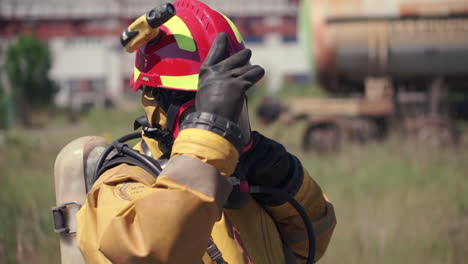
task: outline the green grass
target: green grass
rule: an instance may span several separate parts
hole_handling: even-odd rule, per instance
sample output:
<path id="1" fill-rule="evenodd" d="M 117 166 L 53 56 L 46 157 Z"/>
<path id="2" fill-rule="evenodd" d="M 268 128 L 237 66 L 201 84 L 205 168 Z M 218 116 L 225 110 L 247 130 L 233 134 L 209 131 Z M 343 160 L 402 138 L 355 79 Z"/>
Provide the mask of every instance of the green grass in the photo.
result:
<path id="1" fill-rule="evenodd" d="M 300 140 L 305 125 L 261 127 L 253 117 L 253 127 L 284 143 L 289 150 L 298 155 L 309 172 L 320 184 L 335 206 L 338 224 L 328 250 L 321 263 L 462 263 L 468 256 L 468 151 L 465 145 L 455 149 L 439 149 L 393 136 L 382 144 L 374 144 L 363 146 L 345 145 L 340 153 L 322 155 L 300 152 Z M 26 131 L 18 129 L 8 133 L 6 143 L 0 146 L 0 263 L 59 263 L 58 236 L 53 232 L 50 209 L 55 203 L 53 180 L 53 166 L 56 155 L 65 144 L 75 138 L 86 135 L 100 135 L 111 139 L 131 131 L 136 112 L 94 111 L 75 125 L 69 124 L 59 117 L 42 129 Z"/>
<path id="2" fill-rule="evenodd" d="M 323 263 L 338 263 L 345 259 L 350 263 L 461 263 L 467 257 L 468 227 L 468 184 L 467 176 L 468 170 L 468 154 L 467 150 L 459 151 L 434 149 L 417 146 L 394 138 L 385 144 L 368 146 L 364 148 L 350 146 L 336 156 L 328 157 L 314 157 L 310 155 L 302 157 L 311 174 L 316 178 L 335 205 L 338 219 L 338 225 L 328 253 Z"/>
<path id="3" fill-rule="evenodd" d="M 277 124 L 267 128 L 255 123 L 253 128 L 259 130 L 285 144 L 289 151 L 299 156 L 312 177 L 320 184 L 335 206 L 338 223 L 328 250 L 321 263 L 462 263 L 468 256 L 468 144 L 464 143 L 456 148 L 441 148 L 392 135 L 383 144 L 370 144 L 364 146 L 345 144 L 339 153 L 323 155 L 301 152 L 301 142 L 305 124 L 300 123 L 285 127 Z"/>
<path id="4" fill-rule="evenodd" d="M 45 154 L 53 157 L 55 151 L 41 142 L 14 137 L 9 139 L 8 145 L 0 147 L 1 154 L 0 165 L 1 170 L 0 185 L 2 189 L 0 193 L 0 202 L 2 206 L 0 210 L 0 244 L 1 248 L 0 263 L 25 263 L 34 256 L 38 256 L 38 259 L 44 261 L 47 255 L 56 255 L 57 242 L 51 239 L 52 229 L 50 223 L 50 213 L 49 208 L 53 205 L 54 195 L 54 189 L 52 183 L 53 177 L 52 173 L 53 159 L 44 159 Z"/>
<path id="5" fill-rule="evenodd" d="M 44 128 L 28 130 L 18 129 L 8 131 L 5 137 L 5 144 L 0 145 L 0 245 L 0 263 L 59 263 L 59 257 L 58 236 L 53 232 L 50 207 L 55 206 L 55 194 L 53 182 L 53 168 L 55 159 L 61 148 L 74 139 L 87 135 L 96 135 L 103 136 L 110 140 L 129 132 L 133 129 L 133 120 L 139 113 L 134 112 L 108 111 L 93 111 L 76 123 L 66 123 L 64 116 L 60 115 L 55 118 Z"/>

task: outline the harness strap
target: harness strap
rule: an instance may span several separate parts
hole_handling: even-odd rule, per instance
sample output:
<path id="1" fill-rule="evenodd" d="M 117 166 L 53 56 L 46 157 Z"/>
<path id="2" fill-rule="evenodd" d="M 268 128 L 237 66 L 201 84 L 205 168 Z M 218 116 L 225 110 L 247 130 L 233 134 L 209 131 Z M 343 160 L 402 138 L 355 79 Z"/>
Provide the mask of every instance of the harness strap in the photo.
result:
<path id="1" fill-rule="evenodd" d="M 167 125 L 167 130 L 171 131 L 171 134 L 174 130 L 174 129 L 177 119 L 179 111 L 180 106 L 178 105 L 171 104 L 169 107 L 167 114 L 167 120 L 166 127 Z"/>
<path id="2" fill-rule="evenodd" d="M 222 254 L 219 249 L 213 241 L 214 240 L 210 239 L 209 244 L 206 251 L 210 258 L 218 264 L 229 264 L 223 258 Z"/>
<path id="3" fill-rule="evenodd" d="M 68 218 L 71 221 L 73 221 L 73 225 L 77 225 L 76 224 L 72 216 L 80 209 L 82 205 L 76 201 L 72 201 L 74 202 L 68 202 L 58 206 L 52 208 L 53 219 L 54 227 L 54 231 L 57 233 L 66 233 L 71 234 L 76 233 L 76 230 L 70 230 L 70 224 L 66 222 Z M 73 207 L 72 206 L 77 208 L 72 212 L 71 211 L 70 207 Z"/>

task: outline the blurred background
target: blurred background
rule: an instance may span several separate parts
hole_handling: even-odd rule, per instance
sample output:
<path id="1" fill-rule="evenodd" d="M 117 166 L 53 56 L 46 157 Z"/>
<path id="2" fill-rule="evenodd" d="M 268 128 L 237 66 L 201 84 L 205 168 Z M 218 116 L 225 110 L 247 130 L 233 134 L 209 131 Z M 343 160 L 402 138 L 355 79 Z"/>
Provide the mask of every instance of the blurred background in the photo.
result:
<path id="1" fill-rule="evenodd" d="M 468 0 L 252 0 L 222 1 L 206 0 L 209 5 L 229 16 L 239 28 L 253 54 L 252 62 L 263 66 L 268 73 L 258 86 L 250 91 L 249 100 L 253 128 L 281 142 L 293 153 L 297 155 L 335 205 L 338 223 L 328 250 L 320 263 L 464 263 L 468 257 L 468 162 L 467 138 L 468 96 Z M 134 55 L 125 52 L 118 40 L 120 34 L 135 18 L 165 1 L 133 0 L 0 0 L 0 263 L 59 263 L 58 236 L 54 233 L 50 208 L 55 205 L 53 174 L 54 160 L 61 148 L 73 139 L 87 135 L 99 135 L 111 140 L 132 131 L 133 119 L 142 114 L 139 94 L 130 90 L 129 81 L 133 69 Z"/>

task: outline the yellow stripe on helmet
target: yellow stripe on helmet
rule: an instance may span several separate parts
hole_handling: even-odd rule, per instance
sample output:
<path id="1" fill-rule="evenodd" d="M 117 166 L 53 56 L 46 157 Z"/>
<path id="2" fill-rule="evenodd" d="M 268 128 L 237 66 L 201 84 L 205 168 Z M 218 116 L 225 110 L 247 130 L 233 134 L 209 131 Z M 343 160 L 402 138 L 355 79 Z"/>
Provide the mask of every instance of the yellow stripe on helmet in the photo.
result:
<path id="1" fill-rule="evenodd" d="M 137 67 L 134 67 L 134 72 L 133 77 L 135 83 L 139 77 L 141 72 L 139 70 Z"/>
<path id="2" fill-rule="evenodd" d="M 238 42 L 238 43 L 242 43 L 243 39 L 243 38 L 240 32 L 236 26 L 229 18 L 224 15 L 225 14 L 220 13 L 226 20 L 229 24 L 231 27 L 231 28 L 235 34 L 236 38 Z"/>
<path id="3" fill-rule="evenodd" d="M 171 32 L 175 38 L 179 48 L 185 50 L 192 52 L 196 51 L 196 47 L 195 42 L 190 31 L 185 23 L 182 19 L 177 16 L 174 16 L 164 24 Z"/>
<path id="4" fill-rule="evenodd" d="M 198 81 L 199 77 L 198 73 L 193 75 L 177 76 L 160 76 L 162 86 L 184 90 L 195 91 L 198 89 Z"/>

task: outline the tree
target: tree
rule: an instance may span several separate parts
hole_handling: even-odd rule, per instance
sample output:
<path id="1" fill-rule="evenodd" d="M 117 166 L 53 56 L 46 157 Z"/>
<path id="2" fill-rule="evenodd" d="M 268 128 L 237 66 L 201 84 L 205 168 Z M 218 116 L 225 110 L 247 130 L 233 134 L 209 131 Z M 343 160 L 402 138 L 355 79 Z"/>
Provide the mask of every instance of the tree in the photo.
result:
<path id="1" fill-rule="evenodd" d="M 2 86 L 1 81 L 0 83 L 0 129 L 8 127 L 7 126 L 7 114 L 6 99 L 6 95 L 3 87 Z M 0 70 L 1 72 L 1 67 Z"/>
<path id="2" fill-rule="evenodd" d="M 7 78 L 12 89 L 12 97 L 15 103 L 18 119 L 23 125 L 27 126 L 31 125 L 31 113 L 35 110 L 51 104 L 53 97 L 58 90 L 56 83 L 49 78 L 48 74 L 51 67 L 51 56 L 48 46 L 32 35 L 27 35 L 18 37 L 17 41 L 6 49 L 5 63 L 5 67 Z"/>

